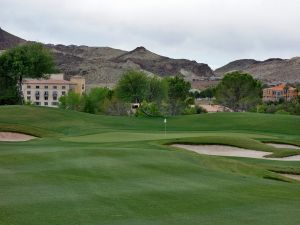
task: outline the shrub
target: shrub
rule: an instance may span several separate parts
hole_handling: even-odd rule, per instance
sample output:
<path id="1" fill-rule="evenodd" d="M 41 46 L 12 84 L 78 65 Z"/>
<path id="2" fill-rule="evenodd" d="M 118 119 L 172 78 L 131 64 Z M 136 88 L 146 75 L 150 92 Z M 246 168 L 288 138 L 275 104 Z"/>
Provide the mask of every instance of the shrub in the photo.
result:
<path id="1" fill-rule="evenodd" d="M 277 110 L 275 114 L 285 114 L 289 115 L 290 113 L 284 110 L 278 110 L 278 112 Z"/>
<path id="2" fill-rule="evenodd" d="M 104 101 L 103 105 L 104 113 L 105 113 L 109 115 L 118 116 L 122 116 L 129 115 L 130 113 L 130 104 L 124 102 L 120 100 L 113 96 L 111 100 L 107 99 Z"/>
<path id="3" fill-rule="evenodd" d="M 149 103 L 145 101 L 143 101 L 139 108 L 138 108 L 136 112 L 136 116 L 162 116 L 162 114 L 161 112 L 158 104 L 154 102 L 151 102 Z"/>

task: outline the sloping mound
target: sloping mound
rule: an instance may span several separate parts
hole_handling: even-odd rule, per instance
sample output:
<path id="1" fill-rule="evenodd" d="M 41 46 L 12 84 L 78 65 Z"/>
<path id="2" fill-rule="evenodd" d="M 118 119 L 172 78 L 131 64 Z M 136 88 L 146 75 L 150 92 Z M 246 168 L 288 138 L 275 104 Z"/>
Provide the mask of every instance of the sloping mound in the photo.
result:
<path id="1" fill-rule="evenodd" d="M 0 132 L 0 141 L 1 141 L 18 142 L 31 140 L 37 138 L 33 136 L 20 133 L 10 132 Z"/>

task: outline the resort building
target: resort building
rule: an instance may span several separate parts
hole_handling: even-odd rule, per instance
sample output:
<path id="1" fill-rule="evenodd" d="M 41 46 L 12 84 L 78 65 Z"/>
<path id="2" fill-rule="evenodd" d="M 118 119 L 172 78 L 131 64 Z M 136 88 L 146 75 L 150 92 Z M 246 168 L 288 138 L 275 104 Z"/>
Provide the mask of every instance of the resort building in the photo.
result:
<path id="1" fill-rule="evenodd" d="M 25 79 L 22 84 L 22 89 L 23 97 L 25 102 L 31 102 L 36 105 L 42 106 L 53 107 L 58 107 L 60 97 L 66 95 L 69 91 L 73 91 L 76 93 L 83 94 L 85 91 L 85 79 L 80 76 L 75 76 L 70 79 L 70 81 L 64 80 L 64 74 L 52 74 L 49 79 Z"/>
<path id="2" fill-rule="evenodd" d="M 298 92 L 296 88 L 289 86 L 285 83 L 282 83 L 278 85 L 273 87 L 263 89 L 263 101 L 266 102 L 276 102 L 280 100 L 281 99 L 285 101 L 290 101 L 298 97 Z"/>

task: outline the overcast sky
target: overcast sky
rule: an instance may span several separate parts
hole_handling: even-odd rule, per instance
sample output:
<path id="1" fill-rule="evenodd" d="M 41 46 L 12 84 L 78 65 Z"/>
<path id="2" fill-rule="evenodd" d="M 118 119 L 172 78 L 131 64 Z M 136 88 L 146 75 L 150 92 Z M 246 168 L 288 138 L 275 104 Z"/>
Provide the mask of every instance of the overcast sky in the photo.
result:
<path id="1" fill-rule="evenodd" d="M 71 44 L 95 46 L 107 46 L 127 50 L 131 50 L 138 46 L 144 46 L 148 49 L 159 54 L 175 58 L 185 58 L 206 63 L 215 68 L 236 59 L 245 58 L 266 59 L 272 57 L 288 58 L 300 55 L 300 0 L 0 0 L 0 26 L 7 31 L 25 39 L 57 44 Z"/>

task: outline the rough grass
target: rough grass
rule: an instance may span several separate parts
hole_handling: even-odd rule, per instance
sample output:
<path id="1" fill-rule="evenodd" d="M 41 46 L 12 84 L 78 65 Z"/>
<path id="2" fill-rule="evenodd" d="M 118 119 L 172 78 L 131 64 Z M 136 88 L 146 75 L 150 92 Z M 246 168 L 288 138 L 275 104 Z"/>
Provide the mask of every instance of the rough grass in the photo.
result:
<path id="1" fill-rule="evenodd" d="M 282 151 L 263 144 L 259 140 L 270 141 L 297 142 L 300 138 L 300 121 L 298 117 L 291 116 L 231 113 L 177 117 L 168 119 L 168 136 L 164 137 L 162 119 L 112 117 L 100 116 L 45 108 L 9 106 L 0 108 L 0 126 L 2 130 L 10 129 L 36 135 L 43 138 L 23 143 L 0 143 L 0 225 L 51 225 L 55 224 L 72 225 L 120 224 L 125 225 L 171 224 L 180 225 L 184 224 L 261 225 L 295 225 L 299 223 L 300 215 L 300 183 L 281 176 L 271 171 L 292 171 L 296 174 L 300 169 L 300 162 L 286 162 L 240 158 L 206 156 L 162 145 L 165 143 L 181 141 L 231 145 L 258 149 L 276 153 Z"/>

